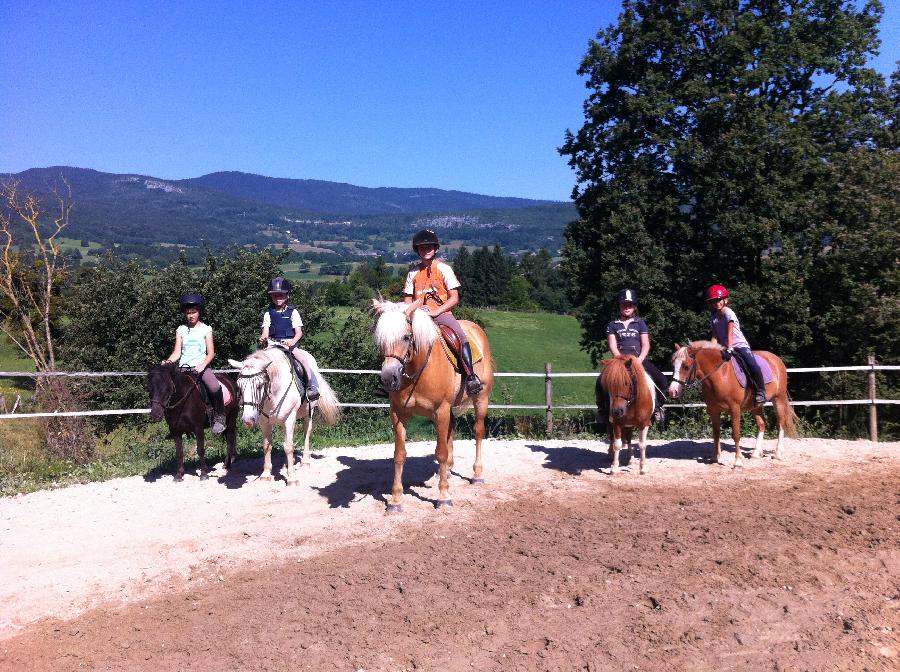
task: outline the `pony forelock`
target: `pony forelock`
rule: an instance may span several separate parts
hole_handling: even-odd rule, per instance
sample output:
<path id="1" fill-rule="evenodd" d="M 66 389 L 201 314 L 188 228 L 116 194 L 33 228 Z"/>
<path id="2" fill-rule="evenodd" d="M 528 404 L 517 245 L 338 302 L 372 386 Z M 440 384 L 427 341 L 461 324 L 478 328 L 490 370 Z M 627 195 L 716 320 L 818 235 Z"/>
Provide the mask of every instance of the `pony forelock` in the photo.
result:
<path id="1" fill-rule="evenodd" d="M 406 311 L 410 306 L 403 302 L 375 301 L 373 305 L 375 311 L 379 316 L 376 324 L 374 336 L 378 347 L 382 353 L 392 349 L 400 342 L 407 333 L 408 327 Z M 412 317 L 412 335 L 417 348 L 426 348 L 431 346 L 438 334 L 437 328 L 433 321 L 424 311 L 415 310 Z"/>

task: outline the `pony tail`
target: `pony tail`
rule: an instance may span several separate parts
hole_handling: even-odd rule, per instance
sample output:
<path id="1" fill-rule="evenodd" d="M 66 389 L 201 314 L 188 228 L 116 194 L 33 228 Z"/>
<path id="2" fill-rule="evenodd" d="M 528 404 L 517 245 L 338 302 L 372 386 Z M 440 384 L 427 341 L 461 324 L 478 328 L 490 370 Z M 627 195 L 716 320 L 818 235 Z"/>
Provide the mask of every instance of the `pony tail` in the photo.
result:
<path id="1" fill-rule="evenodd" d="M 331 426 L 335 425 L 340 418 L 341 414 L 341 409 L 335 393 L 331 387 L 321 374 L 317 372 L 317 377 L 319 384 L 320 397 L 317 402 L 317 407 L 326 423 Z"/>

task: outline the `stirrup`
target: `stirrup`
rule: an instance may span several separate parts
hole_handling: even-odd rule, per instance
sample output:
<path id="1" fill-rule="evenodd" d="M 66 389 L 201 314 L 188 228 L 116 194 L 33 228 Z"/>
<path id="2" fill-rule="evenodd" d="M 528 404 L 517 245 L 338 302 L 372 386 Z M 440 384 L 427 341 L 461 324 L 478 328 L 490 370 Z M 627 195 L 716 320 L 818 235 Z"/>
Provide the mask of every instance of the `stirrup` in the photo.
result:
<path id="1" fill-rule="evenodd" d="M 307 388 L 306 394 L 308 401 L 317 401 L 320 397 L 320 393 L 317 387 L 311 386 Z"/>
<path id="2" fill-rule="evenodd" d="M 215 416 L 212 426 L 212 432 L 215 434 L 220 434 L 224 432 L 225 428 L 225 420 L 224 416 Z"/>
<path id="3" fill-rule="evenodd" d="M 466 379 L 465 386 L 467 394 L 471 396 L 477 395 L 483 390 L 484 386 L 483 382 L 479 379 L 477 375 L 473 374 Z"/>

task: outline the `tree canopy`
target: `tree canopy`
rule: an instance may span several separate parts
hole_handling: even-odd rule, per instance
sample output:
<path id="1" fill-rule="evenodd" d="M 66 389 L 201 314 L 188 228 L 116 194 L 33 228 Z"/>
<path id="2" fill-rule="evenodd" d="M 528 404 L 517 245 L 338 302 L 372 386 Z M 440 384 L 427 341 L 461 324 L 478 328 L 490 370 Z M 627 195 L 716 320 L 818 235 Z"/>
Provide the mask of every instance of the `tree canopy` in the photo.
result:
<path id="1" fill-rule="evenodd" d="M 588 78 L 583 127 L 567 134 L 560 150 L 576 172 L 575 199 L 580 218 L 567 228 L 563 264 L 584 331 L 583 344 L 595 360 L 605 353 L 605 325 L 614 309 L 613 296 L 623 286 L 637 287 L 643 298 L 641 309 L 658 344 L 650 357 L 662 358 L 674 341 L 708 334 L 701 292 L 712 283 L 726 284 L 754 348 L 774 350 L 792 363 L 858 364 L 870 350 L 887 359 L 896 359 L 900 313 L 897 309 L 897 197 L 900 186 L 897 151 L 898 74 L 890 87 L 867 63 L 878 47 L 877 27 L 884 8 L 876 1 L 856 4 L 839 0 L 680 0 L 625 0 L 618 23 L 602 30 L 590 44 L 578 73 Z M 848 322 L 868 314 L 865 329 L 848 332 Z M 878 250 L 866 260 L 864 241 L 878 241 Z"/>

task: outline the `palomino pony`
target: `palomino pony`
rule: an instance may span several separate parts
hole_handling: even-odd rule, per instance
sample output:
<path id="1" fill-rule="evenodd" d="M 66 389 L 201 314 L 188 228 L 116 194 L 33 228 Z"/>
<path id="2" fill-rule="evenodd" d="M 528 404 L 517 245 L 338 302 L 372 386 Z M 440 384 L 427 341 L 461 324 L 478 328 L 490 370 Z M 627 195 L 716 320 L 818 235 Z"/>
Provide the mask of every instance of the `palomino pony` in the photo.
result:
<path id="1" fill-rule="evenodd" d="M 288 485 L 298 485 L 299 477 L 294 468 L 294 432 L 297 419 L 304 418 L 304 443 L 299 466 L 308 465 L 307 455 L 309 451 L 313 412 L 317 407 L 327 424 L 334 425 L 340 415 L 340 408 L 335 393 L 321 374 L 313 356 L 303 351 L 304 365 L 318 377 L 320 398 L 312 403 L 303 395 L 293 365 L 293 356 L 283 348 L 271 347 L 253 353 L 242 361 L 229 360 L 230 364 L 239 370 L 238 385 L 243 407 L 243 421 L 245 426 L 253 428 L 258 421 L 263 433 L 264 466 L 261 480 L 272 480 L 272 430 L 274 423 L 284 427 L 284 447 L 286 462 L 286 480 Z"/>
<path id="2" fill-rule="evenodd" d="M 646 474 L 648 470 L 646 463 L 646 441 L 653 414 L 655 391 L 652 380 L 636 357 L 629 355 L 624 357 L 609 359 L 602 362 L 603 370 L 596 383 L 596 392 L 598 409 L 602 407 L 601 398 L 603 394 L 608 396 L 611 472 L 616 474 L 619 470 L 619 453 L 623 446 L 623 437 L 630 453 L 633 428 L 639 428 L 640 466 L 640 474 Z"/>
<path id="3" fill-rule="evenodd" d="M 204 428 L 210 426 L 208 410 L 201 388 L 203 384 L 190 369 L 179 369 L 172 363 L 153 366 L 148 373 L 148 388 L 150 395 L 150 419 L 155 423 L 165 418 L 176 447 L 177 470 L 174 477 L 175 482 L 183 481 L 184 465 L 183 435 L 195 436 L 200 468 L 200 480 L 208 479 L 208 468 L 205 458 Z M 226 406 L 225 436 L 227 447 L 227 454 L 224 464 L 226 469 L 230 468 L 235 457 L 237 404 L 235 383 L 227 375 L 219 373 L 215 376 L 231 395 L 231 403 Z"/>
<path id="4" fill-rule="evenodd" d="M 476 455 L 473 470 L 475 484 L 483 483 L 481 453 L 484 428 L 493 382 L 493 363 L 487 336 L 479 326 L 473 323 L 460 321 L 472 342 L 473 351 L 480 350 L 484 357 L 474 367 L 485 388 L 472 399 L 467 395 L 460 375 L 444 352 L 438 327 L 425 311 L 419 310 L 420 302 L 410 304 L 373 300 L 373 307 L 378 317 L 374 336 L 383 358 L 381 381 L 390 398 L 390 414 L 395 437 L 394 476 L 391 499 L 387 505 L 387 512 L 400 512 L 403 492 L 402 473 L 406 457 L 405 441 L 408 421 L 414 415 L 428 418 L 434 423 L 437 439 L 435 456 L 439 464 L 439 493 L 437 507 L 450 506 L 448 475 L 453 465 L 453 444 L 455 428 L 454 411 L 470 406 L 474 406 Z"/>
<path id="5" fill-rule="evenodd" d="M 715 341 L 695 341 L 685 346 L 676 345 L 676 351 L 672 358 L 674 369 L 673 380 L 669 389 L 669 396 L 678 397 L 686 386 L 700 384 L 713 429 L 713 448 L 711 460 L 716 463 L 720 463 L 720 445 L 721 413 L 726 412 L 732 417 L 732 435 L 735 445 L 735 468 L 742 468 L 740 416 L 742 410 L 750 411 L 753 415 L 758 429 L 753 457 L 761 458 L 765 424 L 762 405 L 755 404 L 753 387 L 749 383 L 745 389 L 740 385 L 732 367 L 723 357 L 723 347 Z M 766 385 L 766 395 L 772 400 L 778 426 L 778 434 L 774 458 L 782 459 L 782 443 L 785 432 L 792 438 L 796 437 L 796 415 L 788 402 L 787 375 L 785 364 L 779 357 L 768 351 L 754 351 L 765 359 L 773 372 L 773 381 Z"/>

